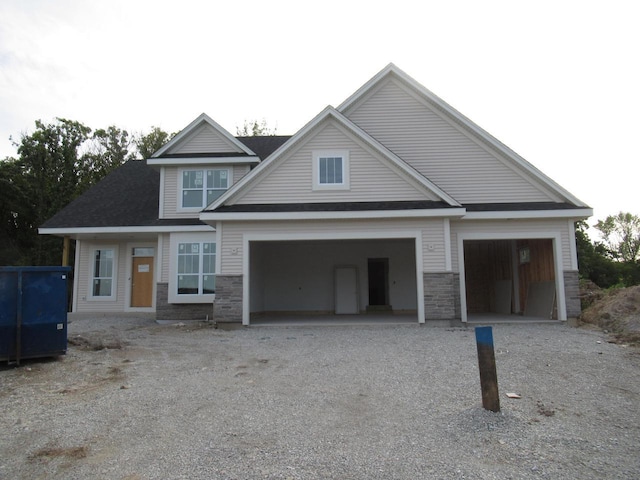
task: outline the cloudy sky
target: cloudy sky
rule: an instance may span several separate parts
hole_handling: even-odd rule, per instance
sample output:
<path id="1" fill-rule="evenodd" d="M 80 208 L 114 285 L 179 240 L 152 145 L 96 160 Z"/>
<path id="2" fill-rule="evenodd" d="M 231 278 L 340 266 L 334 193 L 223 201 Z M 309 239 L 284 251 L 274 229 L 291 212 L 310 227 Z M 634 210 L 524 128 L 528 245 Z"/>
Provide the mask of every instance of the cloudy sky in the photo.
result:
<path id="1" fill-rule="evenodd" d="M 640 150 L 640 3 L 634 0 L 514 2 L 510 1 L 348 1 L 171 1 L 1 0 L 0 5 L 0 159 L 17 154 L 8 137 L 33 132 L 34 120 L 52 121 L 56 116 L 76 120 L 96 129 L 113 125 L 138 133 L 156 125 L 170 132 L 179 130 L 204 111 L 232 133 L 248 119 L 264 119 L 281 134 L 293 134 L 327 105 L 338 105 L 390 61 L 594 208 L 596 219 L 622 210 L 640 214 Z"/>

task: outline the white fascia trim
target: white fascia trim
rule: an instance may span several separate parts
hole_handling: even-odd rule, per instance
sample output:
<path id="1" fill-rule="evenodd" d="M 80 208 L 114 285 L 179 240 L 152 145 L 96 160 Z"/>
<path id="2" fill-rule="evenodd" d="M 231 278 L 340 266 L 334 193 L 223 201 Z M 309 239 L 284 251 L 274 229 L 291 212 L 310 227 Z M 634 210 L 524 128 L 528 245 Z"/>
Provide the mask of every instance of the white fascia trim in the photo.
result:
<path id="1" fill-rule="evenodd" d="M 152 158 L 158 157 L 167 151 L 176 144 L 186 137 L 203 122 L 207 123 L 238 148 L 249 155 L 256 156 L 256 154 L 245 145 L 230 134 L 227 130 L 222 127 L 204 112 L 193 121 L 176 135 L 166 144 L 153 154 Z"/>
<path id="2" fill-rule="evenodd" d="M 87 227 L 65 228 L 39 228 L 37 233 L 45 235 L 58 235 L 89 234 L 140 233 L 160 233 L 183 232 L 207 232 L 216 230 L 209 225 L 169 226 L 155 226 L 143 227 L 139 226 L 127 227 Z"/>
<path id="3" fill-rule="evenodd" d="M 445 271 L 450 272 L 452 271 L 452 255 L 451 236 L 450 219 L 445 217 L 443 221 L 444 223 L 443 227 L 444 235 L 445 259 Z"/>
<path id="4" fill-rule="evenodd" d="M 579 268 L 577 261 L 577 250 L 575 230 L 575 221 L 572 219 L 568 220 L 569 241 L 569 245 L 571 257 L 571 268 L 574 270 L 578 270 Z"/>
<path id="5" fill-rule="evenodd" d="M 165 168 L 160 168 L 160 176 L 159 199 L 159 209 L 158 218 L 162 219 L 164 216 L 164 206 L 165 196 L 164 192 L 165 188 L 165 175 L 166 171 Z"/>
<path id="6" fill-rule="evenodd" d="M 576 208 L 578 209 L 556 210 L 522 211 L 508 211 L 472 212 L 468 212 L 464 215 L 463 220 L 475 220 L 498 219 L 525 219 L 548 218 L 565 218 L 580 219 L 587 218 L 593 215 L 593 209 L 587 208 Z"/>
<path id="7" fill-rule="evenodd" d="M 324 211 L 318 212 L 232 212 L 227 213 L 205 212 L 201 213 L 200 218 L 201 221 L 220 221 L 231 220 L 235 221 L 274 220 L 301 220 L 324 219 L 351 219 L 404 218 L 430 218 L 453 217 L 463 217 L 465 213 L 465 208 L 452 208 L 449 209 L 398 210 L 394 211 L 385 210 L 373 211 L 328 212 Z"/>
<path id="8" fill-rule="evenodd" d="M 169 158 L 147 159 L 147 165 L 172 166 L 203 165 L 232 164 L 256 164 L 260 162 L 259 156 L 249 156 L 247 157 L 195 157 L 173 158 Z"/>

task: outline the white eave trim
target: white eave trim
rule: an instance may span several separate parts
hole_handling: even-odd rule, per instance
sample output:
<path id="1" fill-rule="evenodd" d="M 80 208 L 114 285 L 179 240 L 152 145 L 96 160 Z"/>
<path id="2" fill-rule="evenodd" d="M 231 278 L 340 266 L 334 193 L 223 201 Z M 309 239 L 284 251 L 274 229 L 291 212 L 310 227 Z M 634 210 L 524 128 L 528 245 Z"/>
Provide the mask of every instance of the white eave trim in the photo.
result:
<path id="1" fill-rule="evenodd" d="M 255 156 L 243 156 L 239 157 L 233 156 L 228 157 L 184 157 L 180 158 L 176 157 L 172 158 L 151 158 L 147 160 L 147 164 L 151 166 L 155 165 L 162 166 L 175 166 L 198 165 L 229 164 L 258 164 L 260 161 L 259 157 Z"/>
<path id="2" fill-rule="evenodd" d="M 368 219 L 391 218 L 430 218 L 453 217 L 462 217 L 465 213 L 465 209 L 461 208 L 446 208 L 444 209 L 387 210 L 357 211 L 337 211 L 271 212 L 230 212 L 226 213 L 214 212 L 203 212 L 200 216 L 200 221 L 256 221 L 279 220 L 306 220 L 329 219 Z"/>
<path id="3" fill-rule="evenodd" d="M 38 228 L 39 234 L 48 235 L 63 235 L 86 234 L 116 234 L 120 233 L 124 234 L 133 233 L 158 233 L 181 232 L 211 232 L 213 228 L 209 225 L 184 225 L 180 226 L 174 225 L 168 225 L 164 226 L 148 226 L 104 227 L 80 227 L 58 228 Z"/>
<path id="4" fill-rule="evenodd" d="M 477 212 L 468 212 L 463 216 L 462 220 L 475 220 L 498 219 L 527 219 L 550 218 L 565 218 L 580 219 L 587 218 L 593 215 L 593 209 L 589 208 L 578 208 L 574 209 L 552 210 L 518 211 L 499 211 Z"/>

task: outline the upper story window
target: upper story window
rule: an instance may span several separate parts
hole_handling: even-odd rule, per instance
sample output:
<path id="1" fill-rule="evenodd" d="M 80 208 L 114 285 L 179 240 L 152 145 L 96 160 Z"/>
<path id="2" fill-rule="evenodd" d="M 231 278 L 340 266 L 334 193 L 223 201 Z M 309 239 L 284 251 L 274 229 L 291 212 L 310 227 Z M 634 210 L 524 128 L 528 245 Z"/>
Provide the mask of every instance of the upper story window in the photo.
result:
<path id="1" fill-rule="evenodd" d="M 319 185 L 342 185 L 344 176 L 343 173 L 343 157 L 319 157 L 318 161 L 319 163 Z"/>
<path id="2" fill-rule="evenodd" d="M 181 187 L 182 189 L 182 195 L 181 208 L 203 208 L 208 205 L 222 195 L 229 187 L 230 170 L 226 168 L 220 169 L 203 169 L 183 170 Z"/>
<path id="3" fill-rule="evenodd" d="M 314 190 L 322 190 L 349 189 L 349 158 L 348 151 L 317 151 L 313 153 L 313 186 Z"/>

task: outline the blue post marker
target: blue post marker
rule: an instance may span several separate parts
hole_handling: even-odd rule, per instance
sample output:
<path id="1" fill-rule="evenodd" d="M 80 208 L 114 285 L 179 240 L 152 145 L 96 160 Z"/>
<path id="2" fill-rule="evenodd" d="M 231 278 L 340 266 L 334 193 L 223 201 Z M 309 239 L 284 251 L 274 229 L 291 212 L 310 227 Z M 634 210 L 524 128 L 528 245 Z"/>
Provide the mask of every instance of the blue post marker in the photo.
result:
<path id="1" fill-rule="evenodd" d="M 493 327 L 476 327 L 475 329 L 480 377 L 483 407 L 487 410 L 495 412 L 499 412 L 500 408 L 496 367 L 492 328 Z"/>

